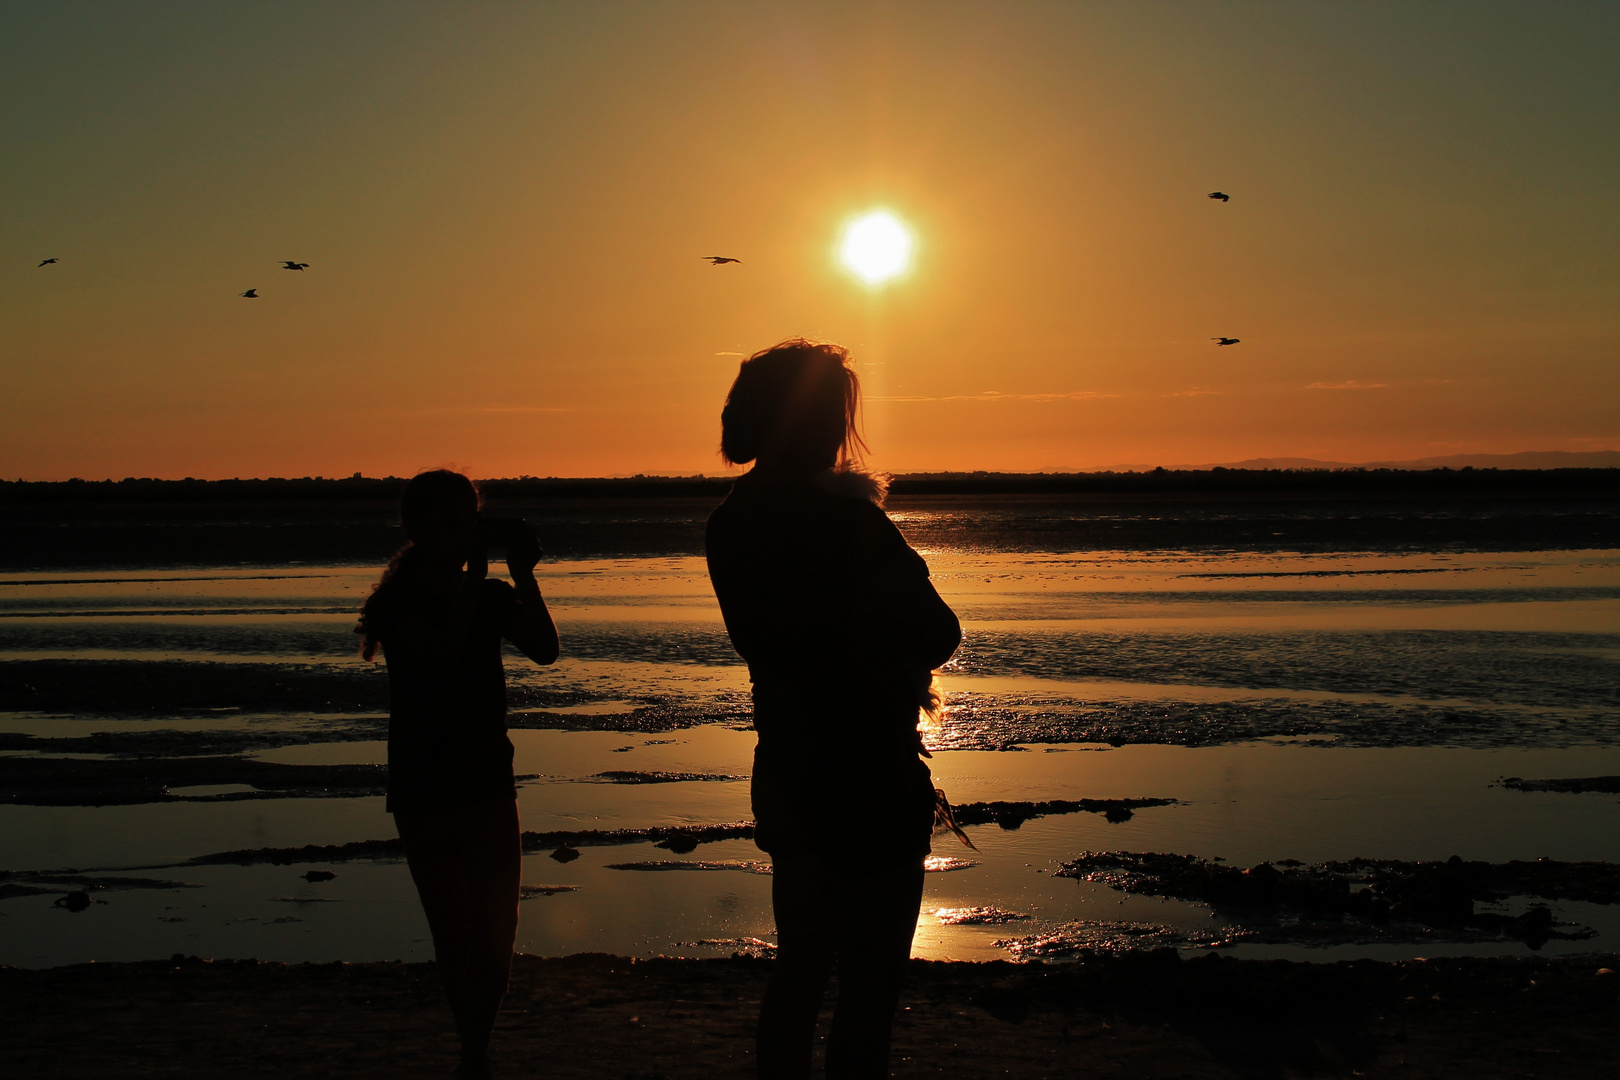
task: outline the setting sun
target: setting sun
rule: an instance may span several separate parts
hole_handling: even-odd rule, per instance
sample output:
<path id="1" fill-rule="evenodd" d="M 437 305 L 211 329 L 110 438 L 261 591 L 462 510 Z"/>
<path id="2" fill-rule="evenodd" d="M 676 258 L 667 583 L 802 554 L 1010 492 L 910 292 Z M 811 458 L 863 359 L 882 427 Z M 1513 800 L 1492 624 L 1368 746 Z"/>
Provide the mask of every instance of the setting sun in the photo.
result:
<path id="1" fill-rule="evenodd" d="M 846 229 L 840 248 L 840 258 L 845 267 L 870 285 L 880 284 L 905 271 L 909 266 L 913 243 L 911 234 L 900 220 L 887 210 L 871 211 L 853 221 Z"/>

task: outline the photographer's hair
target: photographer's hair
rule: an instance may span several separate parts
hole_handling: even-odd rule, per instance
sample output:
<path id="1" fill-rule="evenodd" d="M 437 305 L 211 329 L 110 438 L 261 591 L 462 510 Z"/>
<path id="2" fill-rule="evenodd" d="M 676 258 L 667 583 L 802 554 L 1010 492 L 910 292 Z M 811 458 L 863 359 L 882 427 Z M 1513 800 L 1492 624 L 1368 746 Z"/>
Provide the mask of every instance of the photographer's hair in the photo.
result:
<path id="1" fill-rule="evenodd" d="M 735 465 L 756 461 L 808 472 L 835 468 L 856 471 L 866 448 L 858 432 L 859 382 L 846 349 L 834 344 L 793 338 L 756 353 L 743 362 L 728 395 L 722 415 L 721 455 L 727 463 Z"/>
<path id="2" fill-rule="evenodd" d="M 420 472 L 406 483 L 401 495 L 400 522 L 408 541 L 395 552 L 361 609 L 355 633 L 361 636 L 361 655 L 367 662 L 374 659 L 379 641 L 367 619 L 374 625 L 379 596 L 386 597 L 390 584 L 397 588 L 401 578 L 406 577 L 415 540 L 424 524 L 447 509 L 476 515 L 483 504 L 476 482 L 461 473 L 443 468 Z"/>
<path id="3" fill-rule="evenodd" d="M 420 527 L 438 513 L 447 509 L 463 511 L 476 516 L 482 504 L 481 494 L 475 482 L 460 472 L 441 468 L 421 472 L 408 481 L 401 495 L 400 523 L 408 539 L 414 541 Z"/>

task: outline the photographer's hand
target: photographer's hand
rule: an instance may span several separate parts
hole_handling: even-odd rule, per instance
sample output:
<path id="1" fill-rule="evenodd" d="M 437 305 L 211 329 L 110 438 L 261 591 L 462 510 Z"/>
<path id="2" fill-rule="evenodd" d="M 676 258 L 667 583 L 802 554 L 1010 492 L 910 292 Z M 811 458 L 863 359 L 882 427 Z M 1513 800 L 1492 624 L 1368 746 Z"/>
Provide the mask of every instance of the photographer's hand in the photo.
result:
<path id="1" fill-rule="evenodd" d="M 530 584 L 534 582 L 533 571 L 541 557 L 542 551 L 534 528 L 526 522 L 521 522 L 510 539 L 506 557 L 507 568 L 514 582 L 520 586 L 526 583 Z"/>
<path id="2" fill-rule="evenodd" d="M 475 538 L 467 552 L 465 584 L 470 587 L 475 587 L 488 576 L 488 555 L 486 547 L 480 538 Z"/>
<path id="3" fill-rule="evenodd" d="M 505 629 L 505 635 L 516 647 L 537 664 L 551 664 L 557 659 L 560 649 L 556 628 L 541 594 L 533 570 L 541 556 L 542 551 L 533 527 L 524 522 L 509 543 L 506 562 L 517 593 L 518 606 Z"/>

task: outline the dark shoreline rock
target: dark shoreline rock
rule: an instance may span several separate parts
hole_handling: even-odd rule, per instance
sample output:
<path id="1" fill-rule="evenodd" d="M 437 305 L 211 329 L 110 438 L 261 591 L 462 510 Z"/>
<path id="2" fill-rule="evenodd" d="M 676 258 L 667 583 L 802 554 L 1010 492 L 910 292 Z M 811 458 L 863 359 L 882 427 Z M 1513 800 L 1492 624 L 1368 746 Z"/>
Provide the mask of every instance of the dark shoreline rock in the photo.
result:
<path id="1" fill-rule="evenodd" d="M 942 925 L 999 925 L 1011 922 L 1029 921 L 1033 917 L 1028 914 L 998 907 L 993 905 L 961 908 L 945 908 L 935 909 L 933 913 Z"/>
<path id="2" fill-rule="evenodd" d="M 20 751 L 50 755 L 104 755 L 147 759 L 167 757 L 190 757 L 236 755 L 279 748 L 337 742 L 380 741 L 386 738 L 388 719 L 386 715 L 370 716 L 358 715 L 340 720 L 322 720 L 319 727 L 277 728 L 243 727 L 203 731 L 162 728 L 94 732 L 83 736 L 38 736 L 16 733 L 0 733 L 0 750 Z"/>
<path id="3" fill-rule="evenodd" d="M 1620 794 L 1620 776 L 1553 779 L 1524 779 L 1516 777 L 1508 777 L 1497 781 L 1502 787 L 1528 792 L 1590 793 Z"/>
<path id="4" fill-rule="evenodd" d="M 612 770 L 596 774 L 588 779 L 601 782 L 617 784 L 655 784 L 685 782 L 729 781 L 741 781 L 751 779 L 746 775 L 626 770 Z"/>
<path id="5" fill-rule="evenodd" d="M 1557 922 L 1548 907 L 1536 904 L 1517 916 L 1476 910 L 1476 903 L 1498 903 L 1513 897 L 1620 904 L 1620 863 L 1542 861 L 1495 864 L 1451 859 L 1441 862 L 1358 859 L 1307 866 L 1290 860 L 1245 869 L 1187 855 L 1092 851 L 1064 864 L 1055 875 L 1096 882 L 1124 892 L 1202 902 L 1240 926 L 1249 941 L 1312 944 L 1390 941 L 1467 941 L 1520 940 L 1536 949 L 1552 938 L 1575 940 L 1593 936 L 1590 929 Z"/>
<path id="6" fill-rule="evenodd" d="M 523 832 L 522 846 L 525 853 L 584 847 L 622 846 L 648 842 L 682 855 L 701 844 L 734 839 L 751 839 L 754 834 L 753 822 L 732 822 L 703 825 L 650 827 L 641 829 Z M 296 848 L 269 848 L 243 849 L 206 854 L 178 862 L 115 868 L 117 872 L 222 865 L 269 865 L 286 866 L 311 863 L 332 863 L 356 860 L 394 860 L 404 858 L 403 842 L 395 838 L 351 842 L 333 845 L 307 845 Z M 75 870 L 54 871 L 0 871 L 0 882 L 37 880 L 52 875 L 76 874 Z"/>
<path id="7" fill-rule="evenodd" d="M 1112 824 L 1130 820 L 1137 809 L 1177 805 L 1179 800 L 1168 798 L 1138 798 L 1134 799 L 1091 799 L 1024 802 L 997 801 L 966 803 L 952 807 L 956 822 L 962 826 L 994 823 L 1007 832 L 1017 830 L 1024 822 L 1047 816 L 1083 812 L 1103 814 Z"/>
<path id="8" fill-rule="evenodd" d="M 101 806 L 184 801 L 226 802 L 266 798 L 380 796 L 386 792 L 386 767 L 381 765 L 294 765 L 266 762 L 240 756 L 109 760 L 85 758 L 0 756 L 0 804 L 47 806 Z M 169 788 L 247 784 L 259 790 L 202 795 L 174 795 Z"/>
<path id="9" fill-rule="evenodd" d="M 579 887 L 571 885 L 521 885 L 520 890 L 520 901 L 540 897 L 547 897 L 566 893 L 579 891 Z"/>
<path id="10" fill-rule="evenodd" d="M 84 907 L 88 907 L 88 899 L 97 893 L 105 891 L 140 890 L 171 890 L 201 887 L 189 882 L 133 877 L 105 875 L 90 875 L 67 872 L 0 871 L 0 901 L 33 895 L 82 895 L 87 898 Z M 84 910 L 57 900 L 58 905 L 74 910 Z"/>

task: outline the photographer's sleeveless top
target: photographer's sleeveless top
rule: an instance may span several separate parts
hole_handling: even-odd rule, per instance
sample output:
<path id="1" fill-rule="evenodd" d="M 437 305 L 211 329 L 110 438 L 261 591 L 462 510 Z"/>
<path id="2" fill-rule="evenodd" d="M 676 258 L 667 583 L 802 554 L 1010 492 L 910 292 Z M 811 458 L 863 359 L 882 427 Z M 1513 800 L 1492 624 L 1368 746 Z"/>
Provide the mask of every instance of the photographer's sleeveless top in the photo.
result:
<path id="1" fill-rule="evenodd" d="M 505 678 L 501 655 L 502 630 L 518 605 L 514 588 L 504 580 L 483 580 L 465 642 L 453 665 L 439 672 L 400 662 L 389 650 L 389 638 L 401 617 L 443 618 L 443 601 L 414 589 L 381 586 L 368 607 L 367 622 L 383 645 L 391 693 L 388 745 L 389 774 L 386 810 L 390 812 L 443 812 L 483 803 L 516 799 L 512 744 L 506 732 Z"/>

